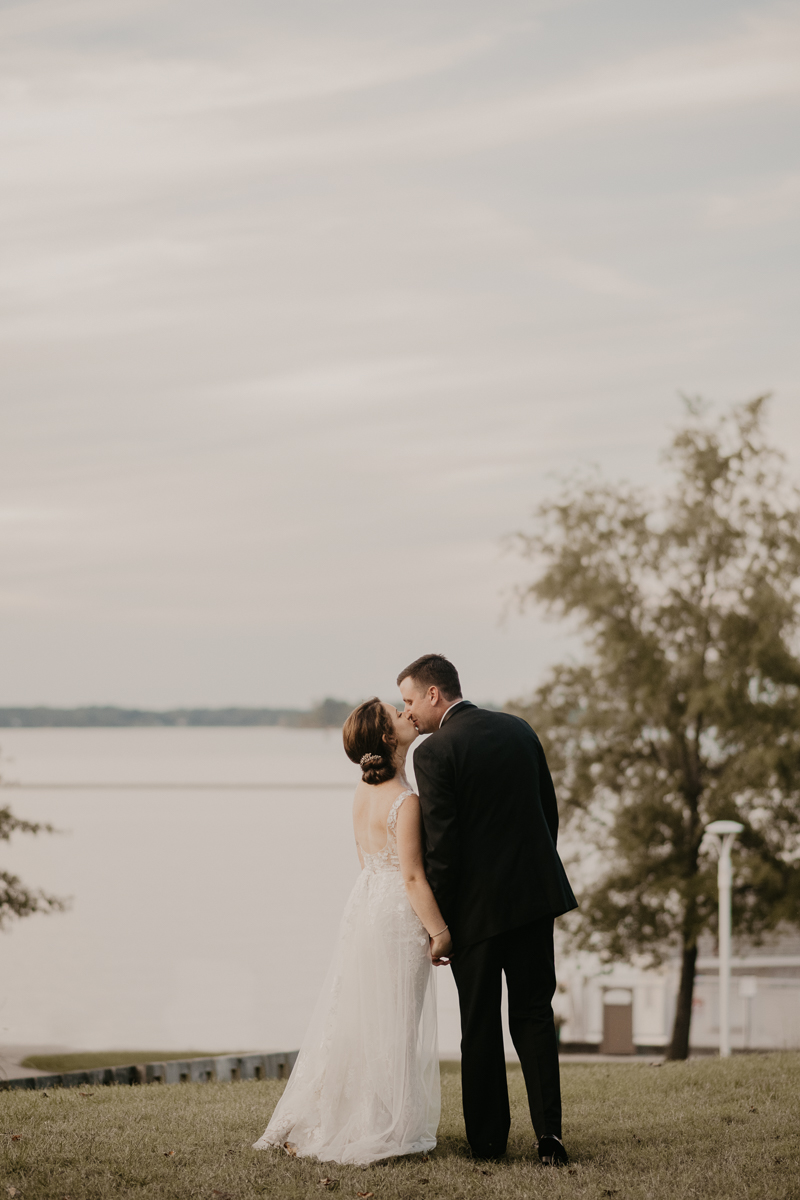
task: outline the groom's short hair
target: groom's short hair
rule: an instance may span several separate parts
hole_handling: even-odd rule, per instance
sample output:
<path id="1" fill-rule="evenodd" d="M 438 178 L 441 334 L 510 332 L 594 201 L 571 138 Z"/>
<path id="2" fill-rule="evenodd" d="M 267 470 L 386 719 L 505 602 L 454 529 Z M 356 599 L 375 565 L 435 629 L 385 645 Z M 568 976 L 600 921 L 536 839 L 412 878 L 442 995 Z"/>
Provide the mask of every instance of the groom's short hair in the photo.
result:
<path id="1" fill-rule="evenodd" d="M 461 687 L 458 673 L 455 667 L 443 654 L 428 654 L 422 656 L 413 662 L 398 675 L 397 682 L 398 687 L 404 679 L 410 678 L 424 689 L 436 686 L 444 698 L 451 701 L 462 698 Z"/>

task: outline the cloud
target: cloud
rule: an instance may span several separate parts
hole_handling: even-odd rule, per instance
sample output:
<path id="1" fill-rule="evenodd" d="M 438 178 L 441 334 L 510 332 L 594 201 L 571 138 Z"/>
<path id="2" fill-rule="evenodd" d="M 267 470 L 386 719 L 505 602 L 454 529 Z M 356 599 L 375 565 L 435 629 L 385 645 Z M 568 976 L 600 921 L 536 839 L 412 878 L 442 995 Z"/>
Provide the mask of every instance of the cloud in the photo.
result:
<path id="1" fill-rule="evenodd" d="M 755 187 L 750 186 L 737 193 L 720 194 L 709 197 L 706 208 L 708 225 L 720 229 L 752 228 L 796 220 L 800 215 L 800 172 L 786 174 Z"/>
<path id="2" fill-rule="evenodd" d="M 798 198 L 786 131 L 799 93 L 797 14 L 761 3 L 659 10 L 627 0 L 437 5 L 307 4 L 154 0 L 29 0 L 0 8 L 0 62 L 5 100 L 0 126 L 4 386 L 0 466 L 4 568 L 4 685 L 9 702 L 25 695 L 142 700 L 227 697 L 279 703 L 336 689 L 357 695 L 371 687 L 364 638 L 379 655 L 392 637 L 466 648 L 483 666 L 476 690 L 498 699 L 527 689 L 553 635 L 532 622 L 513 644 L 496 630 L 500 590 L 519 567 L 497 559 L 498 542 L 551 487 L 551 475 L 596 460 L 612 475 L 649 479 L 684 390 L 736 400 L 774 384 L 781 441 L 797 443 L 795 276 L 788 216 Z M 758 225 L 770 221 L 771 253 L 756 253 Z M 363 547 L 380 547 L 378 568 Z M 424 584 L 425 604 L 408 604 Z M 102 654 L 93 636 L 108 631 Z"/>
<path id="3" fill-rule="evenodd" d="M 662 115 L 678 117 L 708 110 L 768 101 L 791 101 L 800 96 L 800 20 L 749 21 L 739 34 L 700 43 L 679 44 L 655 53 L 634 55 L 586 72 L 544 89 L 533 88 L 515 96 L 495 96 L 478 105 L 468 102 L 454 109 L 440 111 L 424 121 L 390 127 L 383 142 L 384 153 L 412 144 L 416 152 L 431 150 L 453 154 L 485 146 L 566 134 L 573 130 L 596 127 L 621 121 L 640 122 Z M 348 152 L 345 140 L 340 151 Z"/>
<path id="4" fill-rule="evenodd" d="M 334 408 L 339 416 L 347 409 L 373 405 L 387 400 L 408 399 L 454 387 L 457 380 L 444 364 L 431 357 L 411 356 L 332 363 L 310 369 L 297 370 L 226 387 L 224 394 L 226 402 L 247 400 L 250 404 L 265 405 L 272 412 L 283 410 L 294 414 L 325 411 Z"/>
<path id="5" fill-rule="evenodd" d="M 0 506 L 0 532 L 13 531 L 26 531 L 33 527 L 43 527 L 62 526 L 66 521 L 73 520 L 76 515 L 61 507 L 49 506 L 38 507 L 32 506 L 7 506 Z"/>
<path id="6" fill-rule="evenodd" d="M 25 187 L 55 176 L 82 201 L 90 179 L 102 180 L 101 188 L 154 187 L 163 192 L 181 180 L 228 171 L 285 171 L 314 164 L 462 155 L 487 148 L 557 136 L 619 122 L 643 122 L 662 115 L 680 118 L 725 107 L 792 100 L 800 95 L 800 22 L 789 14 L 746 20 L 735 33 L 698 43 L 676 43 L 654 53 L 634 53 L 544 87 L 508 88 L 496 79 L 477 101 L 461 73 L 420 106 L 412 87 L 380 97 L 389 85 L 438 76 L 447 79 L 453 69 L 472 63 L 479 72 L 487 67 L 481 60 L 513 33 L 500 27 L 440 43 L 398 47 L 351 37 L 275 34 L 231 63 L 192 58 L 128 56 L 107 66 L 95 67 L 82 45 L 36 72 L 15 76 L 13 57 L 7 67 L 5 113 L 0 126 L 6 182 Z M 336 103 L 352 93 L 372 93 L 365 107 Z"/>
<path id="7" fill-rule="evenodd" d="M 107 289 L 112 282 L 116 290 L 157 270 L 172 270 L 187 263 L 194 264 L 208 255 L 198 242 L 151 237 L 134 239 L 125 242 L 84 244 L 69 248 L 62 245 L 54 247 L 26 247 L 24 254 L 19 254 L 19 248 L 12 247 L 0 272 L 0 291 L 5 292 L 7 301 L 18 304 L 47 301 L 59 302 L 66 294 L 73 295 Z"/>

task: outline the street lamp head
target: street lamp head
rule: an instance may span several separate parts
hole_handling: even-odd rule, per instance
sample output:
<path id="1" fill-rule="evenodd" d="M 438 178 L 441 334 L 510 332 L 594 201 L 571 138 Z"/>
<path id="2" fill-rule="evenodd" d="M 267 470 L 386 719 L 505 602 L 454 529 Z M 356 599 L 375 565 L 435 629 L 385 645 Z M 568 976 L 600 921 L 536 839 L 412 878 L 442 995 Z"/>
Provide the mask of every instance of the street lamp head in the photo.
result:
<path id="1" fill-rule="evenodd" d="M 706 826 L 706 832 L 716 835 L 722 836 L 728 834 L 738 834 L 744 829 L 744 825 L 738 822 L 730 820 L 718 820 L 711 823 Z"/>

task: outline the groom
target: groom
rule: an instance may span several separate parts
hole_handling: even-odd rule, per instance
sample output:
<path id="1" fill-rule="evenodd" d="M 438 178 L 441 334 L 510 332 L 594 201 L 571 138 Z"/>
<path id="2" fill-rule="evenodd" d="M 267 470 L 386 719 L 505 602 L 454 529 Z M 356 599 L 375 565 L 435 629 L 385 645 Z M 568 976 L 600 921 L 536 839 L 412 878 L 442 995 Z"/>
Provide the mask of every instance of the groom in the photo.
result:
<path id="1" fill-rule="evenodd" d="M 550 1166 L 568 1161 L 561 1139 L 561 1104 L 557 1040 L 551 1004 L 556 985 L 553 942 L 553 918 L 577 906 L 556 848 L 558 817 L 555 793 L 542 746 L 532 728 L 519 717 L 478 708 L 462 698 L 457 670 L 443 655 L 428 654 L 403 669 L 397 680 L 407 713 L 420 732 L 433 735 L 418 746 L 413 758 L 423 817 L 426 875 L 452 935 L 452 968 L 458 991 L 462 1031 L 462 1094 L 467 1137 L 475 1157 L 495 1159 L 505 1154 L 510 1118 L 501 1017 L 501 975 L 506 977 L 510 1032 L 521 1063 L 540 1160 Z"/>

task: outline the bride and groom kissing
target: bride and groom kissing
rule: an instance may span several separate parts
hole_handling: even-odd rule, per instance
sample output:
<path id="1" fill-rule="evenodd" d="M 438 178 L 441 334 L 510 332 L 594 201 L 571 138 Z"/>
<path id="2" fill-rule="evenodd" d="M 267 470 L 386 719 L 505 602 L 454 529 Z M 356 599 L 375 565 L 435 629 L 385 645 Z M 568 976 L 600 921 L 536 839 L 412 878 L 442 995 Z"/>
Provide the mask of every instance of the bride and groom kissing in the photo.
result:
<path id="1" fill-rule="evenodd" d="M 428 654 L 411 663 L 398 677 L 404 710 L 374 698 L 358 706 L 343 725 L 344 749 L 363 771 L 353 803 L 353 827 L 361 872 L 346 905 L 330 969 L 290 1079 L 256 1148 L 275 1146 L 323 1161 L 360 1164 L 434 1149 L 440 1112 L 435 967 L 450 965 L 458 991 L 462 1036 L 462 1098 L 467 1139 L 475 1158 L 497 1160 L 506 1154 L 510 1117 L 501 1013 L 502 974 L 507 980 L 509 1030 L 522 1068 L 540 1162 L 550 1166 L 567 1162 L 562 1136 L 558 1047 L 551 1003 L 556 985 L 553 943 L 553 918 L 577 906 L 556 848 L 558 814 L 555 793 L 542 746 L 532 728 L 518 716 L 482 709 L 463 699 L 457 669 L 442 655 Z M 431 734 L 414 752 L 417 795 L 406 780 L 406 755 L 419 734 Z"/>

